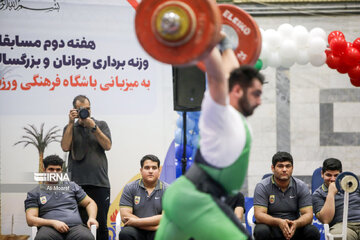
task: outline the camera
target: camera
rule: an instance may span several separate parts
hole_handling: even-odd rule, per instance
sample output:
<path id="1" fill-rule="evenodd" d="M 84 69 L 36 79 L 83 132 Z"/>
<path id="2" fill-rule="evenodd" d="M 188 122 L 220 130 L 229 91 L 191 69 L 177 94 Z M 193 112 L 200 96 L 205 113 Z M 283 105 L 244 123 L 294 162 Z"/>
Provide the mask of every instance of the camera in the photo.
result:
<path id="1" fill-rule="evenodd" d="M 78 112 L 79 118 L 84 119 L 88 118 L 90 114 L 88 109 L 84 108 L 81 108 L 77 110 Z"/>

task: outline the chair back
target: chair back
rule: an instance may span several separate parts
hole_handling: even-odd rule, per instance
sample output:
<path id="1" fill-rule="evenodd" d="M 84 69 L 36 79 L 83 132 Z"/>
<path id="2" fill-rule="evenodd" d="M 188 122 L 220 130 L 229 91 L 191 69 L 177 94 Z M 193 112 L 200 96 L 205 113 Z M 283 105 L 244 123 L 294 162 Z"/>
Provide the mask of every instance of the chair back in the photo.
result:
<path id="1" fill-rule="evenodd" d="M 264 174 L 262 178 L 263 179 L 264 179 L 272 175 L 272 173 L 266 173 L 268 174 Z"/>
<path id="2" fill-rule="evenodd" d="M 253 235 L 254 227 L 255 227 L 254 218 L 254 213 L 253 198 L 251 197 L 245 197 L 245 219 L 246 227 L 249 233 L 251 233 L 251 235 Z"/>
<path id="3" fill-rule="evenodd" d="M 311 183 L 311 188 L 313 194 L 315 190 L 323 184 L 323 178 L 321 176 L 321 170 L 322 168 L 320 167 L 316 169 L 315 169 L 312 176 Z"/>

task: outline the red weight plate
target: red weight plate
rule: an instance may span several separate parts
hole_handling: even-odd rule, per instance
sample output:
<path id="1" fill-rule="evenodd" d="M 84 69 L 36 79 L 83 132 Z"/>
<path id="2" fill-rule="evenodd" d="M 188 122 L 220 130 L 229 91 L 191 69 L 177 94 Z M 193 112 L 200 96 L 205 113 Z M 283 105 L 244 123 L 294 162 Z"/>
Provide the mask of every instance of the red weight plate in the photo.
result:
<path id="1" fill-rule="evenodd" d="M 240 8 L 234 5 L 226 4 L 218 4 L 220 9 L 222 17 L 222 24 L 227 26 L 234 30 L 237 36 L 238 40 L 238 45 L 234 51 L 237 58 L 240 64 L 241 65 L 245 64 L 254 65 L 258 59 L 261 51 L 261 47 L 262 43 L 260 30 L 254 19 L 246 12 Z M 205 69 L 204 63 L 198 63 L 198 67 L 203 70 Z"/>
<path id="2" fill-rule="evenodd" d="M 214 39 L 218 38 L 221 26 L 221 17 L 220 12 L 214 0 L 203 0 L 199 1 L 189 0 L 142 0 L 138 6 L 136 11 L 135 22 L 136 34 L 140 43 L 146 52 L 154 58 L 162 62 L 175 65 L 185 65 L 193 63 L 208 53 L 216 43 Z M 154 14 L 158 13 L 164 6 L 172 6 L 181 8 L 193 13 L 194 17 L 194 23 L 195 29 L 191 38 L 178 46 L 169 46 L 166 42 L 159 40 L 159 34 L 155 33 L 153 24 Z"/>
<path id="3" fill-rule="evenodd" d="M 261 47 L 262 43 L 260 30 L 257 24 L 253 18 L 246 12 L 240 8 L 236 6 L 228 4 L 218 4 L 222 14 L 222 20 L 223 24 L 227 25 L 234 29 L 238 36 L 238 46 L 234 51 L 240 63 L 241 64 L 245 64 L 254 65 L 258 59 L 261 51 Z"/>
<path id="4" fill-rule="evenodd" d="M 204 54 L 199 55 L 199 56 L 196 60 L 197 62 L 200 61 L 209 54 L 214 47 L 218 44 L 221 38 L 221 37 L 220 33 L 222 25 L 221 17 L 221 13 L 217 4 L 216 5 L 216 1 L 210 1 L 214 3 L 210 4 L 211 10 L 212 8 L 211 12 L 214 13 L 214 18 L 212 23 L 214 28 L 213 35 L 209 37 L 211 37 L 210 43 L 203 53 Z"/>

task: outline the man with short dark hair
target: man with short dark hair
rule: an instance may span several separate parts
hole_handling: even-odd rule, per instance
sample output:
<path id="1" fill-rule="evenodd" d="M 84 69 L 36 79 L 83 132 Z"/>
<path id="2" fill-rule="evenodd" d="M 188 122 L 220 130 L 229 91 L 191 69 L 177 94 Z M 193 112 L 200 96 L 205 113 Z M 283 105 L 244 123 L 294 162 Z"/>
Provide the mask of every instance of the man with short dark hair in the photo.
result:
<path id="1" fill-rule="evenodd" d="M 40 228 L 36 236 L 35 240 L 46 240 L 50 239 L 57 240 L 81 240 L 94 239 L 89 229 L 92 224 L 98 226 L 98 222 L 96 221 L 97 207 L 95 202 L 89 197 L 86 194 L 80 186 L 73 182 L 66 182 L 60 185 L 60 182 L 56 181 L 51 181 L 37 187 L 29 192 L 25 201 L 26 216 L 26 220 L 29 226 L 36 226 Z M 50 155 L 43 160 L 45 173 L 61 173 L 62 171 L 63 160 L 56 155 Z M 83 225 L 78 209 L 78 205 L 85 208 L 88 215 L 87 227 Z M 62 190 L 57 190 L 60 186 Z"/>
<path id="2" fill-rule="evenodd" d="M 255 109 L 261 104 L 262 86 L 265 82 L 264 77 L 258 70 L 248 65 L 244 65 L 232 71 L 229 78 L 229 89 L 230 105 L 240 112 L 244 117 L 248 117 L 252 115 Z"/>
<path id="3" fill-rule="evenodd" d="M 159 179 L 160 173 L 160 160 L 154 155 L 149 154 L 143 157 L 140 162 L 141 168 L 140 167 L 141 178 L 130 183 L 125 186 L 120 201 L 120 209 L 121 219 L 124 224 L 124 228 L 120 231 L 119 240 L 153 240 L 162 215 L 162 209 L 161 202 L 163 194 L 168 185 Z"/>
<path id="4" fill-rule="evenodd" d="M 288 152 L 278 152 L 273 156 L 271 168 L 274 175 L 264 179 L 256 185 L 254 196 L 254 213 L 256 221 L 256 226 L 254 230 L 254 236 L 256 240 L 268 239 L 281 239 L 316 240 L 320 239 L 320 234 L 318 230 L 315 226 L 311 225 L 313 217 L 312 203 L 309 188 L 304 182 L 292 176 L 293 168 L 293 158 Z"/>
<path id="5" fill-rule="evenodd" d="M 330 228 L 330 233 L 335 234 L 342 234 L 342 226 L 344 203 L 344 193 L 338 192 L 335 183 L 337 177 L 342 171 L 342 166 L 341 161 L 335 158 L 329 158 L 324 160 L 321 175 L 325 182 L 313 193 L 312 198 L 315 213 L 317 218 L 323 223 L 329 224 Z M 349 194 L 348 217 L 347 233 L 346 240 L 360 240 L 360 191 L 359 188 L 353 193 Z"/>
<path id="6" fill-rule="evenodd" d="M 97 232 L 97 240 L 108 240 L 107 215 L 110 203 L 110 184 L 108 176 L 108 163 L 105 151 L 110 150 L 112 144 L 110 130 L 106 122 L 94 119 L 91 115 L 90 101 L 85 95 L 77 95 L 73 101 L 73 107 L 69 112 L 69 121 L 64 129 L 61 144 L 62 150 L 69 153 L 68 162 L 72 180 L 81 186 L 88 195 L 95 201 L 98 206 L 98 211 L 97 220 L 99 223 L 99 229 Z M 82 218 L 84 218 L 84 212 L 80 211 Z"/>

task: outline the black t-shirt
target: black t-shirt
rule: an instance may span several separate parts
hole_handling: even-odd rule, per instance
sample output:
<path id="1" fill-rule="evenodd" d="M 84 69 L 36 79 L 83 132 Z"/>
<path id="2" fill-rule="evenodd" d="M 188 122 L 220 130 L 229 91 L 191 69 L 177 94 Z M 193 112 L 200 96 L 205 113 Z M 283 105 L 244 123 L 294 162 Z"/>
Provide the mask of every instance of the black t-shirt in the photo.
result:
<path id="1" fill-rule="evenodd" d="M 237 207 L 242 207 L 244 210 L 245 213 L 245 202 L 244 195 L 240 192 L 234 196 L 227 198 L 225 202 L 234 210 Z"/>
<path id="2" fill-rule="evenodd" d="M 79 186 L 89 185 L 93 186 L 110 188 L 110 184 L 108 176 L 108 163 L 105 151 L 101 146 L 94 135 L 89 128 L 82 127 L 78 122 L 75 122 L 74 126 L 72 142 L 72 146 L 69 154 L 68 169 L 71 174 L 70 176 L 72 181 L 76 182 Z M 93 118 L 92 118 L 97 126 L 111 141 L 111 135 L 109 127 L 105 121 L 99 121 Z M 65 126 L 64 133 L 67 127 Z"/>

